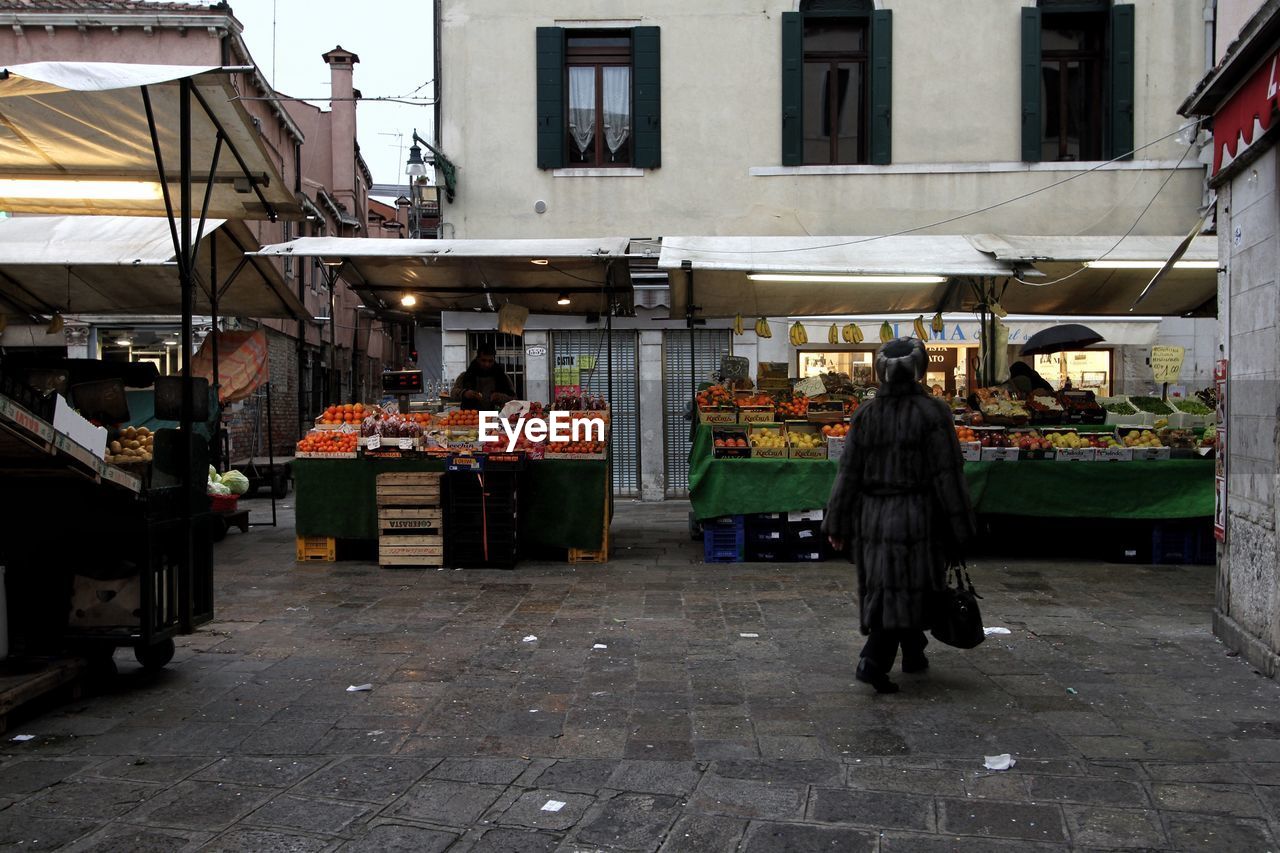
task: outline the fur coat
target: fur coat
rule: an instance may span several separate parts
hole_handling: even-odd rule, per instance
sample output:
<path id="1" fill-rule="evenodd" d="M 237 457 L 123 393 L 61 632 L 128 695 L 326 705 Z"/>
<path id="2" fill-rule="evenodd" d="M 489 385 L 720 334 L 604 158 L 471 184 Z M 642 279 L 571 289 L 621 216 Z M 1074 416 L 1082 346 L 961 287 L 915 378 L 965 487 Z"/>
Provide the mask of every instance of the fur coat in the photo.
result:
<path id="1" fill-rule="evenodd" d="M 918 381 L 886 383 L 877 396 L 856 410 L 825 515 L 824 533 L 846 541 L 857 569 L 861 626 L 864 635 L 873 630 L 926 629 L 932 594 L 945 586 L 947 565 L 974 534 L 975 524 L 963 470 L 963 459 L 949 410 L 942 401 L 928 396 Z"/>

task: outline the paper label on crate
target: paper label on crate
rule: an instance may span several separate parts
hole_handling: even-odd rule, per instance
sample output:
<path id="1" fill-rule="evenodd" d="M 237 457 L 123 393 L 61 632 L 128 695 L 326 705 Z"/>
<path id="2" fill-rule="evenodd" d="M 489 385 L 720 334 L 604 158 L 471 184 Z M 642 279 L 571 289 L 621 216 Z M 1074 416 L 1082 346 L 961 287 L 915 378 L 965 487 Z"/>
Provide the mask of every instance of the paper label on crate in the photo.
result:
<path id="1" fill-rule="evenodd" d="M 404 450 L 413 450 L 413 438 L 409 437 L 400 437 L 398 440 L 399 449 Z"/>
<path id="2" fill-rule="evenodd" d="M 367 437 L 365 446 L 367 450 L 376 450 L 381 448 L 381 436 L 377 435 L 372 435 Z"/>
<path id="3" fill-rule="evenodd" d="M 811 538 L 815 533 L 811 530 L 802 530 L 797 533 L 797 537 L 802 539 L 807 538 Z"/>

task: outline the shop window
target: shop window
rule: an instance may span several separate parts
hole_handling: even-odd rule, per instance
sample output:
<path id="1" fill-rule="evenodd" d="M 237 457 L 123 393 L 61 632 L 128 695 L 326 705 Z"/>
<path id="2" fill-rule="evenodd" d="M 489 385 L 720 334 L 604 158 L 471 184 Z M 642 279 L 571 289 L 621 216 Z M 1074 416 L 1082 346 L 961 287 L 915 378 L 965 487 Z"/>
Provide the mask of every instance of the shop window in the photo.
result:
<path id="1" fill-rule="evenodd" d="M 1113 351 L 1105 349 L 1073 351 L 1034 356 L 1033 368 L 1056 389 L 1061 390 L 1069 385 L 1072 389 L 1093 391 L 1097 396 L 1110 396 L 1113 383 Z"/>
<path id="2" fill-rule="evenodd" d="M 827 0 L 802 4 L 799 12 L 783 13 L 782 122 L 782 163 L 789 166 L 871 163 L 890 163 L 892 18 L 889 10 L 873 10 L 870 3 L 859 0 Z"/>
<path id="3" fill-rule="evenodd" d="M 537 29 L 537 154 L 539 169 L 621 167 L 656 168 L 660 165 L 660 124 L 659 27 L 644 27 L 589 30 L 543 27 Z"/>
<path id="4" fill-rule="evenodd" d="M 1106 0 L 1040 0 L 1039 5 L 1022 9 L 1022 152 L 1024 161 L 1097 161 L 1129 156 L 1133 146 L 1135 6 L 1127 4 L 1113 5 Z"/>

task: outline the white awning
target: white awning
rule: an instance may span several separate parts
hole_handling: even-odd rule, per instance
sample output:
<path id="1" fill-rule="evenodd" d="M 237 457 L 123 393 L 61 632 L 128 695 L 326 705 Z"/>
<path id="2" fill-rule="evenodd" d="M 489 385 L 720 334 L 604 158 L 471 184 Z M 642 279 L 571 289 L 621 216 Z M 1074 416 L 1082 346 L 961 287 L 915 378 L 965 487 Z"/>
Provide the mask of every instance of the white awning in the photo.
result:
<path id="1" fill-rule="evenodd" d="M 181 310 L 181 298 L 169 219 L 154 217 L 74 216 L 21 216 L 0 220 L 0 311 L 33 314 L 65 313 L 115 315 L 178 315 Z M 226 290 L 219 298 L 218 315 L 260 318 L 306 318 L 309 312 L 287 287 L 273 262 L 252 257 L 227 285 L 247 251 L 258 248 L 257 241 L 242 223 L 209 219 L 197 257 L 194 314 L 210 314 L 211 250 L 215 246 L 218 287 Z"/>
<path id="2" fill-rule="evenodd" d="M 617 237 L 578 239 L 495 239 L 419 240 L 387 238 L 331 238 L 317 237 L 262 247 L 259 255 L 270 257 L 317 257 L 326 263 L 341 264 L 341 274 L 366 299 L 366 303 L 383 313 L 474 309 L 493 310 L 508 301 L 527 308 L 533 313 L 554 314 L 605 313 L 608 305 L 607 290 L 613 287 L 617 301 L 629 306 L 631 294 L 625 259 L 629 239 Z M 401 306 L 401 297 L 411 293 L 417 301 L 410 309 Z M 563 297 L 569 300 L 567 305 L 558 304 Z"/>
<path id="3" fill-rule="evenodd" d="M 1011 281 L 1000 303 L 1006 311 L 1021 313 L 1062 313 L 1096 315 L 1121 315 L 1127 313 L 1163 263 L 1173 255 L 1184 236 L 1041 236 L 977 235 L 968 238 L 974 247 L 996 259 L 1041 275 L 1020 274 L 1021 281 Z M 1212 314 L 1217 290 L 1217 240 L 1213 237 L 1196 237 L 1179 262 L 1169 271 L 1136 310 L 1144 315 L 1179 316 L 1194 312 Z"/>
<path id="4" fill-rule="evenodd" d="M 272 208 L 282 218 L 301 218 L 301 208 L 230 82 L 229 71 L 207 66 L 167 66 L 93 62 L 37 62 L 0 68 L 0 210 L 23 213 L 165 215 L 166 211 L 143 93 L 148 93 L 172 202 L 177 215 L 179 177 L 180 81 L 190 79 L 194 96 L 190 107 L 193 196 L 193 216 L 199 216 L 219 130 L 235 152 L 222 145 L 209 206 L 209 216 L 232 219 L 265 219 Z M 265 199 L 266 205 L 245 181 L 245 171 L 252 175 Z M 234 154 L 245 160 L 242 171 Z"/>
<path id="5" fill-rule="evenodd" d="M 845 276 L 938 276 L 949 280 L 962 277 L 1010 277 L 1012 267 L 977 250 L 962 236 L 887 236 L 806 237 L 676 236 L 664 238 L 658 266 L 669 271 L 672 317 L 683 316 L 690 299 L 700 317 L 857 314 L 870 312 L 935 313 L 943 303 L 951 287 L 946 281 L 933 283 L 817 283 L 798 281 L 754 281 L 750 274 L 840 275 Z M 687 261 L 692 269 L 692 297 L 689 273 L 683 267 Z"/>

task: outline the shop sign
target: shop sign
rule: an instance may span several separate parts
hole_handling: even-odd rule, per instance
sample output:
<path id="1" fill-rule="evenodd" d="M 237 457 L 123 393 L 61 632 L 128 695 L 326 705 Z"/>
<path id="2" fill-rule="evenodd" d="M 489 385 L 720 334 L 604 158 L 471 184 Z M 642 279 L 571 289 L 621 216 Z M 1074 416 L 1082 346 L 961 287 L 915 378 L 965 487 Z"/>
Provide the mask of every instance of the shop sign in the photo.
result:
<path id="1" fill-rule="evenodd" d="M 1150 359 L 1154 380 L 1157 384 L 1176 382 L 1180 376 L 1185 356 L 1185 348 L 1177 346 L 1162 346 L 1152 346 Z"/>
<path id="2" fill-rule="evenodd" d="M 530 359 L 543 358 L 547 357 L 547 347 L 543 345 L 530 345 L 526 347 L 526 357 Z"/>

